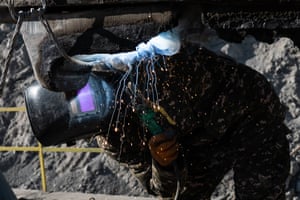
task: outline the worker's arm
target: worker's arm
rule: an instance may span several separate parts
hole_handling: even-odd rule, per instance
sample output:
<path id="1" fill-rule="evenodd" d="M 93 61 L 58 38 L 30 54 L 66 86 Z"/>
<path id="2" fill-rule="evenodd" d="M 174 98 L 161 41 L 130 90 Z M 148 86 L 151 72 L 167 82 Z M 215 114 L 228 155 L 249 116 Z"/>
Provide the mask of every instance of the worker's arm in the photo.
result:
<path id="1" fill-rule="evenodd" d="M 153 136 L 152 136 L 148 144 L 149 145 L 149 149 L 153 159 L 152 166 L 152 176 L 150 180 L 150 189 L 155 193 L 163 197 L 174 197 L 176 192 L 178 182 L 180 181 L 181 174 L 180 170 L 177 171 L 178 167 L 177 165 L 177 161 L 179 154 L 179 146 L 176 135 L 172 129 L 169 129 L 161 133 Z"/>

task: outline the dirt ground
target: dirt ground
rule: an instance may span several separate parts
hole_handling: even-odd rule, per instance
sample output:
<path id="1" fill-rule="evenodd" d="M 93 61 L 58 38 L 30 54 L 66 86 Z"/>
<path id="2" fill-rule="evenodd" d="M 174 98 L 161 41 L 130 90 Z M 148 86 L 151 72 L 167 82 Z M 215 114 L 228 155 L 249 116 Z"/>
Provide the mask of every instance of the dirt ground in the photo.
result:
<path id="1" fill-rule="evenodd" d="M 154 200 L 156 198 L 136 197 L 128 196 L 112 195 L 92 194 L 76 193 L 56 192 L 47 193 L 36 190 L 32 190 L 14 189 L 14 191 L 18 199 L 35 200 L 56 200 L 60 199 L 67 200 L 79 200 L 77 199 L 84 200 L 134 200 L 149 200 L 153 199 Z"/>

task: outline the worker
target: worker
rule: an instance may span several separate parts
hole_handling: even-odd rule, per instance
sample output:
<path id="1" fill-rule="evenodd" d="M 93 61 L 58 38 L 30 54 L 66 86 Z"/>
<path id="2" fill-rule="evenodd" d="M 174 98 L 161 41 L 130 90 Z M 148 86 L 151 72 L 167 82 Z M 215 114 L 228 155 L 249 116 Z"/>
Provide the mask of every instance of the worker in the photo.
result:
<path id="1" fill-rule="evenodd" d="M 212 193 L 228 171 L 233 169 L 234 173 L 235 192 L 237 199 L 285 199 L 285 182 L 289 172 L 289 146 L 286 136 L 290 132 L 284 123 L 285 107 L 280 101 L 275 91 L 265 77 L 247 66 L 237 63 L 229 58 L 223 57 L 204 48 L 188 44 L 179 51 L 181 52 L 167 59 L 168 73 L 162 72 L 157 74 L 160 99 L 159 106 L 167 112 L 167 116 L 157 112 L 153 119 L 160 128 L 153 136 L 150 130 L 147 135 L 139 128 L 141 124 L 148 124 L 139 117 L 128 121 L 133 129 L 126 127 L 126 137 L 120 146 L 119 134 L 110 134 L 113 138 L 98 137 L 100 146 L 109 151 L 123 162 L 129 163 L 142 181 L 152 193 L 165 197 L 173 197 L 176 191 L 177 177 L 180 177 L 181 199 L 209 199 Z M 152 107 L 144 103 L 144 113 Z M 175 172 L 173 165 L 175 162 L 178 167 L 179 173 Z M 172 118 L 177 124 L 170 123 L 168 117 Z M 150 123 L 144 127 L 151 130 Z"/>
<path id="2" fill-rule="evenodd" d="M 290 167 L 289 146 L 286 136 L 290 131 L 284 123 L 285 113 L 286 108 L 281 102 L 273 88 L 263 75 L 252 69 L 229 58 L 213 52 L 203 47 L 199 43 L 187 40 L 190 31 L 186 29 L 181 37 L 181 50 L 174 55 L 166 57 L 155 57 L 155 64 L 162 67 L 155 69 L 155 74 L 149 74 L 149 62 L 140 62 L 137 70 L 127 79 L 121 79 L 126 83 L 124 87 L 135 80 L 139 80 L 134 92 L 125 90 L 120 98 L 120 110 L 127 110 L 112 118 L 108 117 L 104 122 L 109 126 L 108 133 L 102 132 L 97 138 L 99 146 L 107 151 L 116 159 L 127 164 L 152 195 L 157 195 L 163 198 L 196 200 L 201 199 L 209 199 L 212 193 L 228 171 L 233 169 L 234 173 L 235 193 L 237 199 L 245 200 L 252 199 L 285 199 L 285 183 Z M 45 61 L 34 67 L 40 69 L 34 70 L 44 75 L 36 78 L 51 90 L 74 88 L 73 86 L 84 85 L 90 71 L 81 68 L 81 73 L 73 73 L 77 68 L 70 68 L 71 64 L 62 60 L 59 53 L 55 52 L 56 47 L 45 42 L 42 57 Z M 107 40 L 97 40 L 91 41 L 92 31 L 99 33 L 96 26 L 86 31 L 86 38 L 91 46 L 98 42 L 98 48 L 115 47 Z M 79 54 L 89 49 L 80 49 L 82 42 L 78 39 L 75 44 L 67 51 L 73 55 Z M 139 26 L 127 26 L 131 38 L 138 38 Z M 145 38 L 150 38 L 151 30 L 156 29 L 153 25 L 147 26 L 143 24 Z M 110 29 L 124 38 L 126 34 L 124 26 Z M 69 46 L 72 36 L 61 38 L 62 43 Z M 100 73 L 99 80 L 107 75 Z M 192 31 L 204 31 L 201 27 Z M 78 82 L 72 82 L 72 78 L 78 78 Z M 117 98 L 120 90 L 115 89 Z M 56 138 L 49 132 L 48 137 Z M 64 82 L 64 77 L 68 78 L 68 82 Z M 30 119 L 36 124 L 43 124 Z M 84 41 L 84 33 L 80 38 Z M 111 76 L 119 76 L 118 72 Z M 78 128 L 72 130 L 78 131 Z"/>

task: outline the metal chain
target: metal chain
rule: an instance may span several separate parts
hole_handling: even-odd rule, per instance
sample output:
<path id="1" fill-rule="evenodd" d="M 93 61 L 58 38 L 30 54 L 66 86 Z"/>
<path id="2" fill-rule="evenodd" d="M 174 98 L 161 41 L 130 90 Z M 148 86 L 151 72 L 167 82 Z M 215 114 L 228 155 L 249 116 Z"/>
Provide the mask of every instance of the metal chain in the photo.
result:
<path id="1" fill-rule="evenodd" d="M 52 30 L 51 26 L 49 25 L 48 21 L 42 13 L 39 17 L 41 22 L 45 28 L 49 36 L 53 42 L 61 56 L 66 60 L 77 65 L 85 66 L 88 68 L 96 67 L 98 71 L 107 72 L 108 72 L 107 67 L 105 67 L 105 65 L 101 63 L 95 64 L 91 64 L 88 62 L 83 61 L 75 58 L 68 55 L 66 51 L 60 46 L 58 41 L 55 35 Z"/>
<path id="2" fill-rule="evenodd" d="M 49 24 L 47 19 L 43 16 L 45 15 L 40 15 L 40 20 L 43 25 L 45 28 L 49 36 L 53 42 L 61 56 L 66 60 L 77 65 L 86 66 L 87 68 L 91 68 L 93 67 L 97 68 L 97 71 L 106 72 L 111 72 L 107 68 L 103 63 L 91 64 L 88 62 L 83 61 L 75 58 L 68 55 L 66 51 L 60 46 L 58 41 Z"/>
<path id="3" fill-rule="evenodd" d="M 16 24 L 12 38 L 8 41 L 8 45 L 7 46 L 8 51 L 7 55 L 5 59 L 4 67 L 1 75 L 0 84 L 0 97 L 4 96 L 3 95 L 3 92 L 6 84 L 6 80 L 9 68 L 9 66 L 13 53 L 14 46 L 16 42 L 17 38 L 17 36 L 20 32 L 21 27 L 23 22 L 26 17 L 37 16 L 43 15 L 45 11 L 46 7 L 46 0 L 41 0 L 42 7 L 37 9 L 32 8 L 28 11 L 24 12 L 25 11 L 20 11 L 17 13 L 14 6 L 14 0 L 7 0 L 7 6 L 9 10 L 11 16 L 14 21 L 16 21 Z"/>
<path id="4" fill-rule="evenodd" d="M 17 36 L 20 31 L 20 29 L 22 25 L 24 17 L 23 16 L 21 13 L 19 13 L 16 26 L 14 30 L 14 32 L 12 38 L 9 40 L 8 45 L 8 53 L 5 59 L 4 68 L 1 76 L 0 89 L 0 97 L 2 97 L 4 88 L 6 83 L 6 79 L 9 67 L 9 64 L 12 57 L 13 49 L 15 43 L 17 38 Z"/>
<path id="5" fill-rule="evenodd" d="M 11 15 L 12 19 L 16 21 L 16 26 L 12 37 L 8 44 L 8 53 L 5 59 L 5 62 L 3 71 L 1 75 L 0 86 L 0 98 L 3 94 L 3 91 L 6 83 L 6 79 L 9 67 L 9 64 L 12 57 L 13 48 L 17 38 L 17 36 L 20 31 L 23 22 L 26 17 L 39 17 L 41 22 L 45 28 L 48 34 L 54 43 L 56 47 L 61 55 L 63 57 L 68 61 L 75 64 L 84 66 L 92 68 L 93 67 L 97 67 L 99 71 L 107 72 L 106 67 L 102 65 L 104 64 L 91 65 L 90 63 L 83 61 L 79 60 L 69 56 L 63 48 L 61 48 L 56 37 L 53 32 L 47 20 L 44 16 L 45 11 L 47 7 L 47 1 L 45 0 L 41 0 L 41 7 L 37 9 L 32 8 L 28 11 L 19 11 L 17 14 L 14 5 L 14 0 L 7 0 L 7 6 Z"/>
<path id="6" fill-rule="evenodd" d="M 16 22 L 17 22 L 18 16 L 17 18 L 17 14 L 14 8 L 14 0 L 7 0 L 7 6 L 12 19 Z"/>
<path id="7" fill-rule="evenodd" d="M 46 30 L 49 36 L 53 42 L 56 47 L 58 51 L 61 55 L 63 58 L 72 63 L 76 63 L 75 64 L 89 67 L 93 67 L 92 66 L 90 63 L 79 60 L 69 56 L 65 50 L 60 46 L 58 41 L 51 28 L 49 24 L 47 19 L 43 16 L 45 15 L 41 15 L 40 18 L 41 23 L 42 23 Z"/>
<path id="8" fill-rule="evenodd" d="M 83 61 L 75 58 L 68 55 L 66 51 L 60 46 L 58 41 L 55 35 L 52 30 L 51 26 L 49 24 L 47 19 L 45 18 L 44 13 L 40 13 L 39 17 L 41 22 L 45 28 L 49 36 L 53 42 L 61 56 L 66 60 L 77 65 L 86 66 L 87 68 L 91 68 L 93 67 L 97 68 L 97 71 L 106 72 L 110 72 L 104 64 L 100 63 L 95 64 L 91 64 L 88 62 Z M 46 0 L 41 0 L 42 2 L 42 9 L 45 10 L 46 10 L 47 7 Z"/>
<path id="9" fill-rule="evenodd" d="M 45 28 L 48 34 L 54 43 L 61 56 L 65 58 L 67 61 L 75 63 L 79 65 L 87 66 L 91 67 L 91 65 L 89 63 L 70 57 L 63 48 L 61 48 L 56 37 L 55 36 L 49 24 L 47 19 L 45 18 L 44 13 L 47 8 L 47 1 L 45 0 L 41 0 L 41 7 L 37 9 L 30 9 L 30 11 L 25 13 L 26 12 L 23 12 L 23 16 L 30 16 L 34 15 L 39 17 L 41 22 Z M 14 8 L 14 0 L 7 0 L 7 5 L 9 9 L 9 11 L 13 20 L 17 21 L 18 14 L 16 12 Z"/>

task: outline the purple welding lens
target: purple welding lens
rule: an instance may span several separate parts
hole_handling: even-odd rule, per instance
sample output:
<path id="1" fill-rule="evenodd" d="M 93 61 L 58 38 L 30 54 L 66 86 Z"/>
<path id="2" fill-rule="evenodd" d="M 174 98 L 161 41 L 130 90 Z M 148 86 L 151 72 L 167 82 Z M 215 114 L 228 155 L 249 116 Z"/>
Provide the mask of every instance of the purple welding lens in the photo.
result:
<path id="1" fill-rule="evenodd" d="M 87 85 L 78 91 L 77 95 L 77 99 L 78 99 L 81 112 L 87 112 L 94 111 L 96 109 L 95 104 L 93 98 L 93 92 L 89 84 L 87 84 Z"/>

